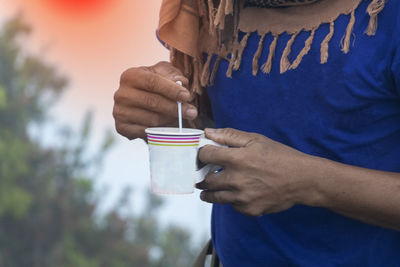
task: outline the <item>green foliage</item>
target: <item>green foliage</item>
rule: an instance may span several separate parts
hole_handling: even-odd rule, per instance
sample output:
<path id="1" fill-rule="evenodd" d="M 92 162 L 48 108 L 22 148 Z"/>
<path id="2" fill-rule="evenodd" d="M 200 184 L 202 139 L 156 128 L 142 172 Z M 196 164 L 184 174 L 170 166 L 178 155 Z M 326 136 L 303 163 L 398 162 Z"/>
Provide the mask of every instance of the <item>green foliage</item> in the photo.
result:
<path id="1" fill-rule="evenodd" d="M 163 203 L 156 196 L 148 194 L 146 210 L 142 214 L 138 213 L 121 216 L 120 210 L 129 204 L 130 190 L 125 191 L 116 207 L 105 214 L 98 216 L 96 212 L 102 196 L 95 192 L 93 186 L 94 176 L 90 173 L 89 169 L 100 169 L 104 156 L 113 143 L 112 133 L 107 133 L 103 143 L 93 157 L 88 156 L 87 148 L 90 138 L 92 114 L 88 112 L 79 135 L 74 134 L 67 128 L 59 138 L 61 146 L 55 147 L 45 147 L 29 135 L 29 127 L 48 123 L 46 119 L 49 106 L 56 101 L 67 84 L 67 79 L 58 73 L 54 67 L 44 62 L 38 57 L 25 54 L 21 47 L 30 29 L 18 16 L 6 23 L 0 33 L 0 266 L 15 267 L 27 266 L 94 267 L 118 267 L 133 266 L 168 267 L 190 266 L 194 256 L 193 250 L 190 245 L 190 236 L 185 230 L 171 226 L 163 229 L 157 220 L 157 211 Z"/>

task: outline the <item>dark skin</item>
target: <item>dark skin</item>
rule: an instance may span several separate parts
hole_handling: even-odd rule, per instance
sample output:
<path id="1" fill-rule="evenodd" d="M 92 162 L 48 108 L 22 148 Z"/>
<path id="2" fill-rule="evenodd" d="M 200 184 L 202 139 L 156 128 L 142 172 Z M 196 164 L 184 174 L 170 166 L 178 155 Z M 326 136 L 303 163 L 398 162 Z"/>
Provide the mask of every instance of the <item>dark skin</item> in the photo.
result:
<path id="1" fill-rule="evenodd" d="M 117 132 L 129 139 L 142 138 L 146 137 L 144 130 L 149 127 L 166 126 L 176 126 L 178 113 L 177 108 L 177 101 L 182 101 L 182 108 L 183 118 L 190 121 L 197 117 L 197 108 L 189 104 L 192 97 L 187 89 L 188 81 L 184 76 L 181 71 L 174 67 L 169 62 L 160 62 L 153 66 L 133 68 L 127 70 L 121 75 L 119 88 L 114 95 L 114 104 L 113 114 Z M 177 85 L 176 81 L 181 81 L 183 86 Z"/>
<path id="2" fill-rule="evenodd" d="M 238 211 L 251 216 L 258 216 L 283 211 L 297 204 L 327 208 L 346 216 L 368 223 L 400 231 L 400 174 L 373 170 L 347 165 L 306 154 L 256 133 L 251 133 L 230 129 L 206 129 L 206 136 L 216 142 L 229 147 L 206 146 L 200 149 L 199 157 L 202 162 L 223 166 L 224 170 L 218 174 L 212 173 L 208 174 L 205 180 L 196 186 L 202 190 L 201 200 L 211 203 L 231 204 Z M 114 116 L 118 132 L 130 139 L 145 137 L 144 129 L 148 127 L 176 125 L 177 108 L 176 101 L 182 101 L 184 116 L 187 120 L 194 120 L 198 114 L 196 110 L 191 117 L 187 111 L 196 107 L 189 104 L 190 96 L 182 86 L 176 85 L 174 81 L 181 80 L 185 88 L 187 82 L 181 72 L 165 61 L 154 66 L 130 69 L 122 75 L 120 87 L 115 94 Z"/>

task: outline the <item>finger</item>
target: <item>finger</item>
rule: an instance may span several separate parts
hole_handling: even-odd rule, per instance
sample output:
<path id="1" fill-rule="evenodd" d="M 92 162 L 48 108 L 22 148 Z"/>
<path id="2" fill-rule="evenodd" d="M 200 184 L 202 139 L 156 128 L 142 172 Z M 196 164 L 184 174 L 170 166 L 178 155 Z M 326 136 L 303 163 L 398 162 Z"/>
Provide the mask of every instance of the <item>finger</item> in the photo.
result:
<path id="1" fill-rule="evenodd" d="M 203 181 L 196 184 L 196 188 L 203 190 L 218 191 L 222 191 L 226 190 L 228 191 L 232 191 L 236 189 L 233 184 L 231 180 L 229 178 L 228 171 L 221 171 L 223 172 L 215 173 L 211 173 L 207 174 L 207 175 Z"/>
<path id="2" fill-rule="evenodd" d="M 144 91 L 138 90 L 125 90 L 115 95 L 115 102 L 121 105 L 129 106 L 133 107 L 137 107 L 176 118 L 178 117 L 178 108 L 177 103 L 160 95 Z M 183 103 L 182 106 L 182 110 L 183 118 L 191 120 L 195 119 L 198 115 L 197 108 L 191 104 Z"/>
<path id="3" fill-rule="evenodd" d="M 236 160 L 236 152 L 234 149 L 230 148 L 213 146 L 214 145 L 206 145 L 199 150 L 198 155 L 199 160 L 204 163 L 209 164 L 209 163 L 222 166 L 223 167 L 233 164 Z"/>
<path id="4" fill-rule="evenodd" d="M 235 199 L 235 195 L 233 192 L 229 191 L 202 191 L 200 195 L 200 199 L 203 201 L 210 203 L 214 203 L 225 204 L 234 203 Z"/>
<path id="5" fill-rule="evenodd" d="M 234 147 L 244 147 L 249 143 L 255 138 L 254 134 L 230 128 L 216 129 L 212 129 L 209 128 L 205 129 L 206 138 L 207 137 L 216 142 L 220 144 L 229 146 Z"/>
<path id="6" fill-rule="evenodd" d="M 174 117 L 168 116 L 139 108 L 129 107 L 123 107 L 125 108 L 118 107 L 114 107 L 113 115 L 115 119 L 122 123 L 137 124 L 145 126 L 154 127 L 164 126 L 173 122 L 177 119 Z"/>
<path id="7" fill-rule="evenodd" d="M 141 138 L 145 139 L 146 138 L 145 129 L 148 127 L 144 126 L 135 124 L 121 123 L 117 123 L 116 126 L 116 131 L 120 134 L 126 137 L 131 140 L 137 138 Z"/>
<path id="8" fill-rule="evenodd" d="M 178 85 L 175 81 L 165 78 L 146 67 L 135 68 L 129 69 L 122 74 L 121 79 L 121 84 L 140 89 L 157 94 L 164 96 L 166 98 L 175 102 L 179 101 L 182 102 L 186 102 L 190 101 L 191 97 L 190 93 L 187 89 L 182 86 Z"/>
<path id="9" fill-rule="evenodd" d="M 189 81 L 178 68 L 174 67 L 170 62 L 163 61 L 159 62 L 155 65 L 151 67 L 148 68 L 161 76 L 166 78 L 175 81 L 173 82 L 181 81 L 183 86 L 187 88 L 188 88 L 189 84 Z"/>

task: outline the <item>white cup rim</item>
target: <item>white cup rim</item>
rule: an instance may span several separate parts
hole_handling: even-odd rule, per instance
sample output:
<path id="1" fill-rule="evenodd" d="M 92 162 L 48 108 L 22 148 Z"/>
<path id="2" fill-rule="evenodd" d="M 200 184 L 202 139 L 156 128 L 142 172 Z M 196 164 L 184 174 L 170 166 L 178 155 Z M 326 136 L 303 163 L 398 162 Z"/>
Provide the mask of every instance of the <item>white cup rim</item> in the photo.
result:
<path id="1" fill-rule="evenodd" d="M 145 133 L 148 134 L 175 136 L 198 136 L 203 134 L 204 132 L 203 130 L 188 128 L 182 128 L 182 132 L 179 131 L 179 128 L 173 127 L 153 127 L 145 129 Z"/>

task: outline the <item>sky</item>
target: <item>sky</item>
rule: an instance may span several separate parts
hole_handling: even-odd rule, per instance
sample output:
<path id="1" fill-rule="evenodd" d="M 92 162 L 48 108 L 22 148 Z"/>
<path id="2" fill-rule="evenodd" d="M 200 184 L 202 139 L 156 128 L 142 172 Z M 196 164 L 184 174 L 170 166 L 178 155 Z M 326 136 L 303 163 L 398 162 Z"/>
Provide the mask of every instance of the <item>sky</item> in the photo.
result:
<path id="1" fill-rule="evenodd" d="M 168 60 L 168 51 L 160 45 L 155 36 L 161 0 L 29 0 L 0 0 L 0 22 L 14 14 L 20 12 L 33 29 L 33 33 L 26 42 L 26 50 L 41 56 L 44 60 L 53 64 L 70 79 L 70 84 L 60 100 L 52 109 L 51 116 L 55 125 L 68 125 L 77 130 L 88 110 L 94 111 L 94 119 L 92 145 L 93 151 L 100 142 L 106 129 L 111 129 L 115 135 L 116 144 L 108 155 L 100 172 L 100 176 L 96 181 L 96 187 L 100 191 L 108 188 L 104 197 L 103 209 L 106 209 L 115 203 L 118 193 L 126 186 L 130 186 L 134 189 L 131 200 L 133 211 L 140 210 L 143 205 L 143 196 L 149 188 L 150 184 L 147 145 L 141 140 L 129 141 L 115 132 L 112 114 L 113 102 L 113 95 L 118 87 L 120 74 L 129 67 L 153 65 L 159 61 Z M 160 219 L 164 225 L 173 223 L 186 227 L 193 233 L 195 240 L 199 241 L 205 236 L 209 235 L 210 213 L 211 208 L 209 204 L 200 202 L 198 190 L 195 194 L 179 196 L 161 196 L 165 203 L 160 212 Z M 43 143 L 51 144 L 58 141 L 50 131 L 43 138 Z"/>

